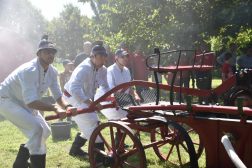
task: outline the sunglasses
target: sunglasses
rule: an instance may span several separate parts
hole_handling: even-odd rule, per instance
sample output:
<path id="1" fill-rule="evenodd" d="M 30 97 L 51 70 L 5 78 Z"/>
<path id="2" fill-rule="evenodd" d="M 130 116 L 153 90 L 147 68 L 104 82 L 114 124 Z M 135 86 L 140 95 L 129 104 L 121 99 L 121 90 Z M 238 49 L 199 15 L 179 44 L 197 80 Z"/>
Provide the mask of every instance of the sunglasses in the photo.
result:
<path id="1" fill-rule="evenodd" d="M 55 50 L 44 49 L 44 53 L 48 55 L 52 53 L 54 55 L 58 52 Z"/>
<path id="2" fill-rule="evenodd" d="M 127 55 L 124 55 L 120 57 L 124 59 L 125 58 L 129 58 L 129 57 L 128 53 Z"/>

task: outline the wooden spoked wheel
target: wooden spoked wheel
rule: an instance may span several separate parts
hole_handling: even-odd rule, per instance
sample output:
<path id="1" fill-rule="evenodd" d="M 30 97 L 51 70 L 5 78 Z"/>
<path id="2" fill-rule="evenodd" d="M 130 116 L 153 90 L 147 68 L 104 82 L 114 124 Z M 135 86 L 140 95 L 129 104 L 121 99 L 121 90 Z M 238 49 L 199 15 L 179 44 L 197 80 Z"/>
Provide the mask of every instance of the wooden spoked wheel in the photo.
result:
<path id="1" fill-rule="evenodd" d="M 145 154 L 144 149 L 140 141 L 134 132 L 127 126 L 121 123 L 117 122 L 109 121 L 111 122 L 104 123 L 98 126 L 93 132 L 89 142 L 89 157 L 90 163 L 92 168 L 101 167 L 110 167 L 117 168 L 115 167 L 127 168 L 125 167 L 132 168 L 130 167 L 137 168 L 146 168 L 146 158 Z M 99 135 L 105 145 L 105 151 L 95 148 L 95 140 Z M 103 158 L 101 163 L 96 163 L 95 158 L 95 151 L 101 154 Z M 115 131 L 117 131 L 119 141 L 119 145 L 116 149 L 115 136 Z M 124 148 L 124 144 L 131 145 L 127 148 Z"/>
<path id="2" fill-rule="evenodd" d="M 164 143 L 154 146 L 153 148 L 157 156 L 163 161 L 167 161 L 172 163 L 173 164 L 182 166 L 191 164 L 190 163 L 190 153 L 187 146 L 186 140 L 179 131 L 170 124 L 169 123 L 165 123 L 162 127 L 159 127 L 151 131 L 151 142 L 159 141 L 164 140 Z M 195 130 L 184 123 L 177 123 L 184 128 L 192 140 L 193 145 L 196 153 L 197 159 L 201 156 L 202 152 L 203 152 L 204 146 L 199 136 Z"/>

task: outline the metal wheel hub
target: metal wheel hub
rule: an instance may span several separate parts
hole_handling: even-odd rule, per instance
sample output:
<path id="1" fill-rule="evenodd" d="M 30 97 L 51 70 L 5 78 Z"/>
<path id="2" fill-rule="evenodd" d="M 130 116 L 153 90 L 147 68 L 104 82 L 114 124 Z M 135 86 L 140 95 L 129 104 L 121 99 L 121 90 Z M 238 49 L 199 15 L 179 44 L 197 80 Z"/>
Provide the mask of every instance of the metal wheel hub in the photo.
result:
<path id="1" fill-rule="evenodd" d="M 116 152 L 112 151 L 108 153 L 103 159 L 103 165 L 106 167 L 113 167 L 117 166 L 120 160 L 120 159 Z"/>

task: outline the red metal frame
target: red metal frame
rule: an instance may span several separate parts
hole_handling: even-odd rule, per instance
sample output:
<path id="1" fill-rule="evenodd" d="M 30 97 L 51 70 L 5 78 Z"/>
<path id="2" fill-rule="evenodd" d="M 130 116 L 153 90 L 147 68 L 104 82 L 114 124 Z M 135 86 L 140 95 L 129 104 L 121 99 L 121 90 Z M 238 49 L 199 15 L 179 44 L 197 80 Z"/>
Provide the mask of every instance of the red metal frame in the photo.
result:
<path id="1" fill-rule="evenodd" d="M 209 167 L 234 167 L 234 166 L 220 141 L 222 136 L 224 135 L 223 132 L 233 132 L 237 134 L 238 138 L 235 144 L 233 144 L 234 149 L 236 150 L 241 158 L 248 167 L 252 165 L 251 159 L 252 155 L 252 143 L 251 124 L 245 125 L 239 122 L 234 122 L 233 120 L 229 120 L 225 121 L 220 119 L 215 120 L 194 118 L 194 120 L 190 117 L 164 116 L 179 122 L 183 122 L 191 127 L 196 130 L 203 142 L 205 147 L 206 155 L 206 166 Z M 137 114 L 139 118 L 146 117 L 156 115 L 153 113 L 148 113 L 140 111 L 142 110 L 180 110 L 187 111 L 187 105 L 158 105 L 154 106 L 137 106 L 129 107 L 128 114 L 128 119 L 120 121 L 131 128 L 140 131 L 151 132 L 152 127 L 144 127 L 137 124 L 133 124 L 135 123 L 134 119 Z M 213 92 L 217 95 L 219 95 L 235 84 L 235 76 L 232 76 L 222 84 L 218 87 L 212 90 L 200 90 L 188 88 L 181 88 L 181 93 L 201 97 L 211 97 L 211 93 Z M 90 105 L 91 106 L 87 109 L 80 110 L 79 113 L 89 112 L 94 111 L 95 105 L 101 102 L 106 100 L 106 98 L 116 91 L 121 89 L 125 90 L 130 87 L 136 85 L 148 86 L 149 87 L 156 88 L 156 83 L 149 82 L 143 81 L 132 81 L 125 83 L 121 84 L 112 89 Z M 223 113 L 238 114 L 238 108 L 236 107 L 213 106 L 197 105 L 191 105 L 192 111 L 211 112 Z M 171 86 L 163 84 L 159 84 L 159 88 L 163 90 L 170 90 Z M 243 113 L 247 115 L 252 115 L 252 110 L 248 108 L 243 108 Z M 146 148 L 151 147 L 162 142 L 155 142 L 143 147 Z M 173 86 L 175 92 L 180 92 L 180 87 L 178 86 Z M 110 107 L 116 107 L 113 103 L 107 106 Z M 54 115 L 55 120 L 56 115 Z"/>
<path id="2" fill-rule="evenodd" d="M 252 124 L 245 125 L 237 121 L 235 122 L 232 120 L 226 120 L 203 119 L 197 118 L 193 120 L 189 118 L 173 116 L 165 116 L 171 119 L 178 122 L 183 122 L 195 130 L 199 135 L 204 144 L 206 156 L 206 167 L 213 168 L 223 168 L 221 167 L 235 168 L 235 166 L 232 162 L 225 150 L 223 145 L 221 142 L 221 138 L 224 134 L 224 132 L 232 132 L 236 134 L 238 138 L 235 144 L 232 144 L 234 149 L 235 149 L 246 166 L 252 166 L 252 160 L 251 162 L 252 152 L 252 137 L 251 130 Z M 128 118 L 131 118 L 131 122 L 133 122 L 132 120 L 136 118 L 148 117 L 156 115 L 152 113 L 148 113 L 140 111 L 128 111 Z M 133 129 L 139 129 L 139 127 L 130 124 L 128 120 L 125 120 L 125 124 L 126 124 Z"/>
<path id="3" fill-rule="evenodd" d="M 186 66 L 177 66 L 179 67 L 175 66 L 161 67 L 159 67 L 159 71 L 166 72 L 174 72 L 187 71 L 202 70 L 212 70 L 216 68 L 215 66 L 201 65 L 203 66 L 199 65 L 197 65 L 191 66 L 193 65 L 190 65 Z M 149 71 L 158 71 L 158 68 L 151 67 L 150 69 L 149 67 Z"/>

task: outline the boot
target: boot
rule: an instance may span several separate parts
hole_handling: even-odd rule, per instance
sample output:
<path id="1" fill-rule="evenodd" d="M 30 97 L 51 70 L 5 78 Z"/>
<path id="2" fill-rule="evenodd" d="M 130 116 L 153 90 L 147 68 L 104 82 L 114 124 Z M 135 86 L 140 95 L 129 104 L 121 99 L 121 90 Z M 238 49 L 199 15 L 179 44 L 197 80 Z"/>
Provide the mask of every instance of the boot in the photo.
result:
<path id="1" fill-rule="evenodd" d="M 94 153 L 95 157 L 96 164 L 103 162 L 103 155 L 95 151 Z M 104 144 L 103 142 L 99 143 L 95 143 L 95 148 L 99 149 L 103 151 L 105 151 Z"/>
<path id="2" fill-rule="evenodd" d="M 116 132 L 115 135 L 115 145 L 117 149 L 119 147 L 119 143 L 120 143 L 118 138 L 118 134 Z M 132 145 L 125 144 L 124 143 L 124 148 L 132 147 L 130 146 Z M 121 137 L 123 137 L 124 133 L 121 133 Z"/>
<path id="3" fill-rule="evenodd" d="M 30 168 L 30 162 L 29 164 L 28 160 L 30 156 L 29 155 L 29 151 L 25 146 L 24 148 L 25 144 L 21 144 L 19 150 L 19 151 L 17 155 L 16 159 L 13 165 L 13 168 Z"/>
<path id="4" fill-rule="evenodd" d="M 30 155 L 31 167 L 32 168 L 45 168 L 46 162 L 46 154 L 42 155 Z"/>
<path id="5" fill-rule="evenodd" d="M 80 137 L 80 133 L 77 133 L 77 136 L 76 136 L 74 141 L 72 145 L 70 150 L 69 155 L 74 156 L 83 156 L 88 155 L 88 152 L 82 150 L 81 147 L 84 146 L 85 142 L 86 144 L 87 139 L 82 139 L 84 138 Z"/>

